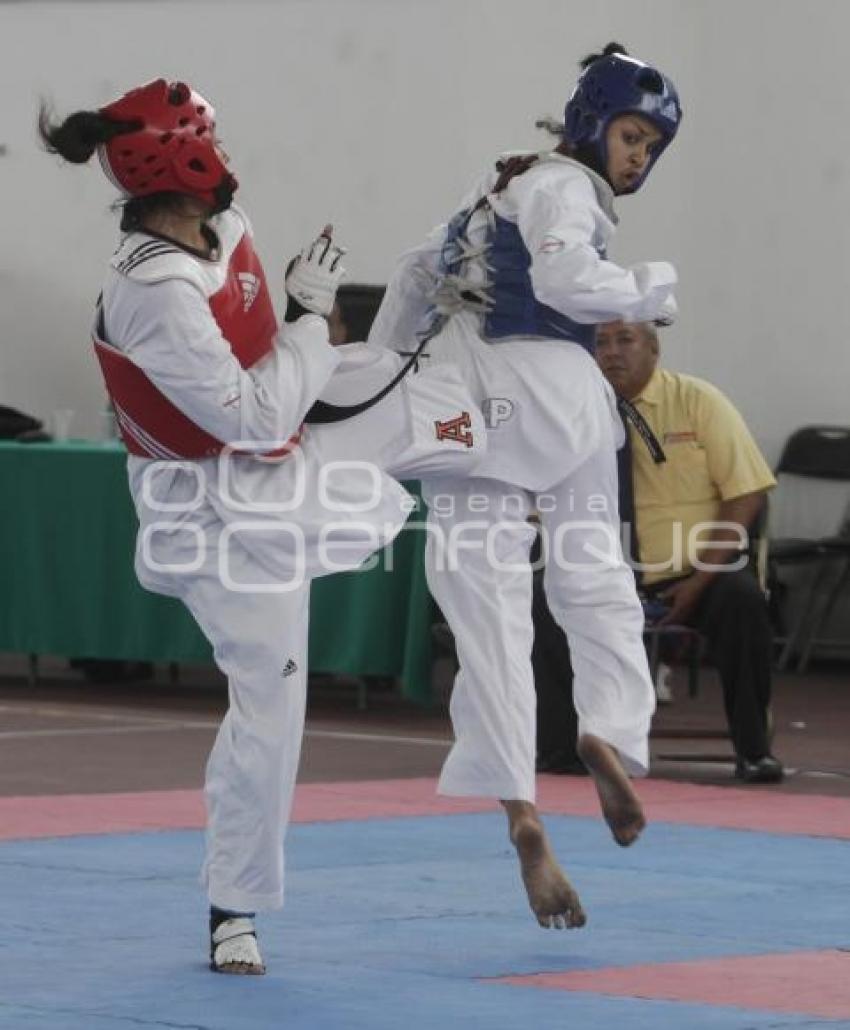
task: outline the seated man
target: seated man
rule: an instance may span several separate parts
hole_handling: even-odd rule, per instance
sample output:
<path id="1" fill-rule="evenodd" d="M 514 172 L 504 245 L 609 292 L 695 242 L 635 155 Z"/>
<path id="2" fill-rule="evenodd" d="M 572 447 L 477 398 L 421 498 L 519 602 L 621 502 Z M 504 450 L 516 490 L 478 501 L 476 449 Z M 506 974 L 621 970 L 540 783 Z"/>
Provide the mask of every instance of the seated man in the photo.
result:
<path id="1" fill-rule="evenodd" d="M 630 425 L 639 586 L 649 596 L 661 601 L 667 609 L 655 625 L 682 624 L 694 627 L 706 637 L 722 683 L 725 709 L 736 757 L 736 776 L 748 783 L 778 782 L 784 776 L 781 764 L 770 752 L 767 714 L 771 695 L 772 636 L 765 596 L 741 555 L 747 533 L 763 508 L 766 493 L 776 482 L 737 410 L 717 388 L 702 380 L 658 368 L 659 344 L 653 324 L 612 322 L 597 328 L 596 361 L 618 395 L 634 405 L 661 444 L 667 460 L 658 463 Z"/>

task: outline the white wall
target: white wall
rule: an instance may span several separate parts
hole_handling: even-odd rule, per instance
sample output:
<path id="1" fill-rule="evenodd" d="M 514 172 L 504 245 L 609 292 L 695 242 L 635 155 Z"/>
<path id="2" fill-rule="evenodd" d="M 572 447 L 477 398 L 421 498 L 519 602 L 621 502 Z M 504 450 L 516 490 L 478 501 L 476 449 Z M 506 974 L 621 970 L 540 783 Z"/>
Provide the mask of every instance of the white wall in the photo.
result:
<path id="1" fill-rule="evenodd" d="M 560 113 L 582 55 L 615 37 L 671 74 L 679 85 L 686 115 L 680 136 L 638 196 L 623 201 L 615 259 L 671 258 L 680 268 L 682 319 L 663 339 L 667 364 L 714 380 L 741 407 L 771 461 L 790 429 L 806 421 L 850 422 L 850 308 L 850 182 L 845 40 L 850 29 L 850 5 L 838 0 L 596 0 L 284 0 L 280 2 L 67 2 L 0 4 L 0 127 L 3 230 L 0 240 L 0 401 L 43 415 L 60 406 L 76 409 L 75 432 L 96 434 L 102 393 L 87 339 L 93 301 L 116 235 L 110 188 L 97 167 L 69 168 L 37 150 L 33 129 L 38 96 L 52 97 L 60 113 L 104 103 L 134 84 L 159 75 L 186 79 L 217 102 L 220 131 L 242 182 L 241 199 L 253 216 L 269 276 L 328 219 L 351 250 L 348 268 L 357 280 L 385 281 L 395 255 L 445 216 L 481 165 L 501 149 L 545 143 L 531 125 L 539 113 Z"/>

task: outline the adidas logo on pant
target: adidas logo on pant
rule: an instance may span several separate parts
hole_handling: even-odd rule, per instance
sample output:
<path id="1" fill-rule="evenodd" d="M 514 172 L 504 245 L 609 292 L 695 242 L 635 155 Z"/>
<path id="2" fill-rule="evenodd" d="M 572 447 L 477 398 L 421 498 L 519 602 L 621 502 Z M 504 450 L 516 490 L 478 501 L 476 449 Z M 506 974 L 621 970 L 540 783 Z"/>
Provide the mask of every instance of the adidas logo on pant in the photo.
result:
<path id="1" fill-rule="evenodd" d="M 283 677 L 287 677 L 298 671 L 298 667 L 294 659 L 290 658 L 287 661 L 282 670 L 281 674 Z"/>

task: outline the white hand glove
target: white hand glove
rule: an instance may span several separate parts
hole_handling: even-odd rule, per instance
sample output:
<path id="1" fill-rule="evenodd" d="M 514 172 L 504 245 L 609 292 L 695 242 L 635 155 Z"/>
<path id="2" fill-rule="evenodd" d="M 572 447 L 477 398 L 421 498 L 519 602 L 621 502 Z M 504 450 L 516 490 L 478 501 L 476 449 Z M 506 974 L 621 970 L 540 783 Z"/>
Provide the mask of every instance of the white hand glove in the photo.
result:
<path id="1" fill-rule="evenodd" d="M 675 321 L 678 314 L 678 306 L 673 295 L 671 293 L 663 303 L 656 317 L 653 321 L 656 326 L 665 327 L 672 325 Z"/>
<path id="2" fill-rule="evenodd" d="M 339 263 L 346 250 L 335 245 L 332 240 L 332 225 L 327 225 L 313 243 L 303 249 L 294 262 L 285 280 L 285 291 L 304 308 L 319 315 L 328 316 L 332 311 L 338 286 L 346 271 Z"/>

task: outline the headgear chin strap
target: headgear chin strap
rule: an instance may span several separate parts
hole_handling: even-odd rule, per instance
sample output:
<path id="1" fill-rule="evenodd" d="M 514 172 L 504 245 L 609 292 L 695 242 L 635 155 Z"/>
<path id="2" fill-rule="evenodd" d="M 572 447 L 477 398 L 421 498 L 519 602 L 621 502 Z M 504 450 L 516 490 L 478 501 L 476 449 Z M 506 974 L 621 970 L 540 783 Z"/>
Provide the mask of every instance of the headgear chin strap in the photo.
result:
<path id="1" fill-rule="evenodd" d="M 653 151 L 644 173 L 628 192 L 632 192 L 640 187 L 657 159 L 676 134 L 682 115 L 678 94 L 672 81 L 656 69 L 630 56 L 617 53 L 598 58 L 583 71 L 565 109 L 565 124 L 563 137 L 577 157 L 607 177 L 607 155 L 606 136 L 609 125 L 616 118 L 626 114 L 640 115 L 652 123 L 661 134 L 661 140 Z"/>
<path id="2" fill-rule="evenodd" d="M 213 107 L 201 96 L 184 83 L 157 79 L 133 90 L 99 110 L 101 115 L 112 121 L 136 123 L 137 129 L 116 136 L 98 148 L 102 165 L 108 177 L 128 196 L 139 197 L 161 192 L 178 192 L 197 198 L 214 210 L 227 208 L 238 183 L 228 170 L 215 140 L 215 113 Z"/>

